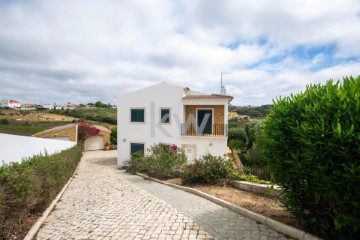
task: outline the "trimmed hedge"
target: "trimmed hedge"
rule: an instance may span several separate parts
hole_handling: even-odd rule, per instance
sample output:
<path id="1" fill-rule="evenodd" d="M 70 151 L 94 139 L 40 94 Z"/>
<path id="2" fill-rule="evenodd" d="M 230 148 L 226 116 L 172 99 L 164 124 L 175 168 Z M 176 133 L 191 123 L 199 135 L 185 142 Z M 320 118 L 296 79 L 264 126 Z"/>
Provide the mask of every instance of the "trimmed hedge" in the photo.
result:
<path id="1" fill-rule="evenodd" d="M 360 235 L 360 130 L 360 76 L 356 78 L 350 77 L 345 77 L 342 83 L 329 81 L 324 85 L 308 85 L 305 92 L 285 98 L 280 98 L 274 101 L 274 107 L 266 119 L 264 128 L 266 136 L 264 144 L 264 152 L 268 160 L 269 168 L 276 182 L 283 187 L 283 198 L 285 207 L 301 222 L 306 230 L 326 239 L 357 239 Z"/>
<path id="2" fill-rule="evenodd" d="M 82 156 L 82 146 L 76 146 L 72 148 L 53 155 L 38 155 L 24 160 L 20 163 L 14 163 L 0 167 L 0 239 L 8 238 L 12 235 L 26 234 L 30 226 L 26 226 L 26 219 L 33 214 L 43 212 L 60 191 L 74 172 Z"/>

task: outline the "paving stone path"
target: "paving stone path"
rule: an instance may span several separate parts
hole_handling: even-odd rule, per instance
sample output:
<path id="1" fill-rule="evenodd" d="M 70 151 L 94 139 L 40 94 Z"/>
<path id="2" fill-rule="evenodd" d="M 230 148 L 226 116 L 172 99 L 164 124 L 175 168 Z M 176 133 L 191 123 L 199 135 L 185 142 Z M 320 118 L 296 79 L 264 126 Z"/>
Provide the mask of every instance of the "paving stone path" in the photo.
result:
<path id="1" fill-rule="evenodd" d="M 116 167 L 116 162 L 115 158 L 105 159 L 100 156 L 104 154 L 103 150 L 100 152 L 86 152 L 80 164 L 77 174 L 60 200 L 55 209 L 49 216 L 40 230 L 37 235 L 37 239 L 214 239 L 191 220 L 165 202 L 154 196 L 122 179 Z"/>
<path id="2" fill-rule="evenodd" d="M 284 240 L 289 238 L 277 232 L 262 224 L 259 224 L 233 211 L 216 204 L 208 200 L 181 190 L 151 181 L 147 180 L 135 175 L 130 175 L 122 171 L 121 175 L 125 179 L 155 196 L 169 203 L 178 210 L 193 220 L 206 231 L 217 239 L 262 239 L 260 240 L 280 239 Z"/>
<path id="3" fill-rule="evenodd" d="M 86 152 L 81 161 L 77 174 L 57 204 L 55 209 L 46 220 L 37 235 L 36 239 L 215 239 L 288 239 L 281 234 L 275 231 L 200 197 L 160 184 L 144 180 L 137 176 L 128 175 L 116 168 L 116 151 L 106 152 L 100 151 L 98 152 Z"/>

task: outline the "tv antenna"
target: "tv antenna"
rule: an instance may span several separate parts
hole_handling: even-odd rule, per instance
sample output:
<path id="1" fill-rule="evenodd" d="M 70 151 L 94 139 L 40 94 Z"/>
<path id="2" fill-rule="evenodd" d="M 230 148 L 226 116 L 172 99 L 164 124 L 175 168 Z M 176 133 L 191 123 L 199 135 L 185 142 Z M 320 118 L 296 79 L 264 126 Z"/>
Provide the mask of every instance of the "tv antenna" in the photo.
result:
<path id="1" fill-rule="evenodd" d="M 232 74 L 229 72 L 221 72 L 221 89 L 223 86 L 222 82 L 223 84 L 223 75 Z"/>

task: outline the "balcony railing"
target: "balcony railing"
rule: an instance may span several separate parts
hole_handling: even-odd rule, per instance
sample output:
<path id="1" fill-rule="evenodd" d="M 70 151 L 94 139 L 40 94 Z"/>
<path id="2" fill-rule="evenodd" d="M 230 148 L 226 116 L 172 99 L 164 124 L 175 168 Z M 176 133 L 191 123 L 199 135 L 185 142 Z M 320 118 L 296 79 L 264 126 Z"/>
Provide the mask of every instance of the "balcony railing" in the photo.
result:
<path id="1" fill-rule="evenodd" d="M 227 136 L 228 134 L 228 125 L 226 124 L 213 124 L 210 126 L 201 127 L 193 124 L 181 124 L 181 135 L 184 136 Z"/>

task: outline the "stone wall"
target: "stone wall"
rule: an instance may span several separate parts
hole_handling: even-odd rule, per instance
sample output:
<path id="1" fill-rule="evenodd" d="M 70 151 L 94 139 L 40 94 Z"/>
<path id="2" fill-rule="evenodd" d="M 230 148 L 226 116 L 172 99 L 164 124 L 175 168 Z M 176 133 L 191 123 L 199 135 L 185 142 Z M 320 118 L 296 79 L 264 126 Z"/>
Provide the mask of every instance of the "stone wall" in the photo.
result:
<path id="1" fill-rule="evenodd" d="M 76 127 L 74 126 L 72 127 L 71 127 L 54 131 L 46 133 L 42 133 L 34 134 L 34 136 L 42 138 L 48 138 L 63 137 L 67 137 L 71 138 L 68 140 L 76 142 Z"/>
<path id="2" fill-rule="evenodd" d="M 102 135 L 104 138 L 104 144 L 109 143 L 110 145 L 110 133 L 105 131 L 101 131 L 100 129 L 99 135 Z"/>
<path id="3" fill-rule="evenodd" d="M 52 132 L 34 134 L 35 137 L 46 138 L 67 137 L 69 137 L 69 140 L 72 141 L 76 142 L 76 128 L 75 126 L 67 128 L 51 131 Z M 104 143 L 109 143 L 110 145 L 110 134 L 109 132 L 100 130 L 99 135 L 100 135 L 104 137 Z"/>

